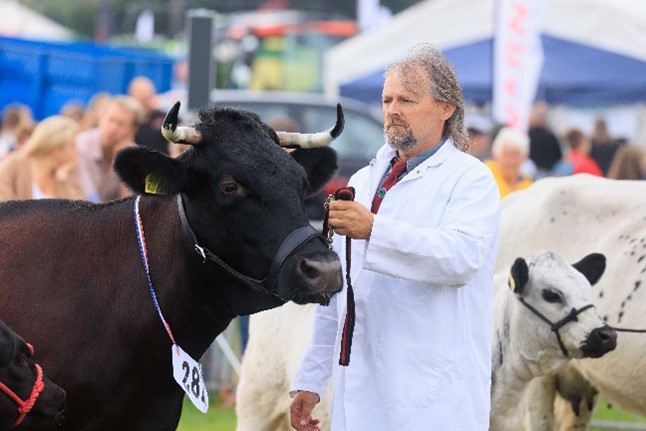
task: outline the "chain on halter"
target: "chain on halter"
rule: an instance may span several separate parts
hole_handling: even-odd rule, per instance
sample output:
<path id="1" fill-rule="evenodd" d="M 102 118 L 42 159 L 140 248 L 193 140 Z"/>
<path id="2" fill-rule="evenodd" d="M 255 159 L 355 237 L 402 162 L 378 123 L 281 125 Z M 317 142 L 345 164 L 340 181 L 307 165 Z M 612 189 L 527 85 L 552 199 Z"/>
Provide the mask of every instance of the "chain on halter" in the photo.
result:
<path id="1" fill-rule="evenodd" d="M 44 389 L 43 374 L 42 369 L 38 364 L 34 364 L 36 369 L 36 378 L 30 395 L 26 400 L 22 400 L 17 394 L 6 385 L 0 381 L 0 390 L 8 396 L 18 407 L 18 417 L 12 426 L 16 426 L 22 423 L 26 416 L 32 409 L 37 399 Z M 33 347 L 27 343 L 28 347 L 33 355 Z"/>

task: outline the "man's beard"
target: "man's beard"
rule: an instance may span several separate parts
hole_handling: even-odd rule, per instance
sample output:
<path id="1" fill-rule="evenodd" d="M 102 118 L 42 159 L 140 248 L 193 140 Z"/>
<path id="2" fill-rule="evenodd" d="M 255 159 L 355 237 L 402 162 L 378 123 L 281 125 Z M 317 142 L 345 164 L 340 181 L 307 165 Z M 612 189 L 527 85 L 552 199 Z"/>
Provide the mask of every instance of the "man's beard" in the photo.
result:
<path id="1" fill-rule="evenodd" d="M 396 128 L 387 127 L 384 132 L 385 139 L 389 146 L 391 146 L 394 150 L 399 151 L 407 151 L 413 148 L 417 145 L 417 141 L 408 127 L 403 133 L 398 133 Z"/>

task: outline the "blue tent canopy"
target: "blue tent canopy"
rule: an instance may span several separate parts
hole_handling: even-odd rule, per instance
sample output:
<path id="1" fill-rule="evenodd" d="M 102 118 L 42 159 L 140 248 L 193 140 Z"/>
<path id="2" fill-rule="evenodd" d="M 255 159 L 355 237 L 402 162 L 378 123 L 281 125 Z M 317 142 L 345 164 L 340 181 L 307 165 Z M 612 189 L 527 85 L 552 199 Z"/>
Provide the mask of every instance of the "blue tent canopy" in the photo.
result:
<path id="1" fill-rule="evenodd" d="M 542 99 L 551 104 L 564 104 L 572 106 L 627 104 L 646 101 L 646 62 L 637 59 L 590 46 L 545 35 L 541 35 L 545 55 L 536 99 Z M 443 50 L 455 67 L 466 100 L 476 103 L 489 103 L 492 98 L 492 38 L 483 40 L 446 50 Z M 341 95 L 354 98 L 371 103 L 380 103 L 383 80 L 383 69 L 342 85 L 339 90 Z"/>

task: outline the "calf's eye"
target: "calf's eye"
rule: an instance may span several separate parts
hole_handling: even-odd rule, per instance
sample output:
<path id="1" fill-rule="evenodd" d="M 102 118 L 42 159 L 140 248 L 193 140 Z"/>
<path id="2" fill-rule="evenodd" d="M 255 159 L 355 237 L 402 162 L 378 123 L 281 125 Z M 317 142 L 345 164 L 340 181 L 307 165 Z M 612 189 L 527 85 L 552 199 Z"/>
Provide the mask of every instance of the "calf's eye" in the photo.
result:
<path id="1" fill-rule="evenodd" d="M 544 300 L 550 303 L 559 303 L 563 302 L 561 297 L 558 293 L 553 290 L 550 289 L 546 289 L 542 291 L 542 296 Z"/>

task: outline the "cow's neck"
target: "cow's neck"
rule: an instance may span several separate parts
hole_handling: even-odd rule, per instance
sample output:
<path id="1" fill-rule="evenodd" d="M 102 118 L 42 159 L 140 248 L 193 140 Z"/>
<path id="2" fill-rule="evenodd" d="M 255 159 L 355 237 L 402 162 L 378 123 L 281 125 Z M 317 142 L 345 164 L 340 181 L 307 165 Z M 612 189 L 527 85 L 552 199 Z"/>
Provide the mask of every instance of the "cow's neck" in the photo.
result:
<path id="1" fill-rule="evenodd" d="M 494 301 L 494 317 L 492 371 L 491 406 L 491 431 L 513 429 L 513 424 L 517 415 L 517 410 L 521 396 L 530 380 L 534 377 L 535 367 L 524 357 L 522 352 L 518 350 L 518 346 L 512 346 L 512 341 L 521 336 L 517 331 L 517 317 L 512 313 L 517 300 L 512 292 L 505 288 L 501 288 L 496 293 Z"/>
<path id="2" fill-rule="evenodd" d="M 227 302 L 223 287 L 217 281 L 216 274 L 200 260 L 193 249 L 182 235 L 174 198 L 164 199 L 154 198 L 142 200 L 140 209 L 148 250 L 168 250 L 167 252 L 154 254 L 149 251 L 149 266 L 160 308 L 170 326 L 177 343 L 192 356 L 199 358 L 211 344 L 217 335 L 225 329 L 236 315 Z M 150 295 L 150 307 L 154 306 L 152 296 Z M 158 277 L 161 272 L 165 277 Z"/>

